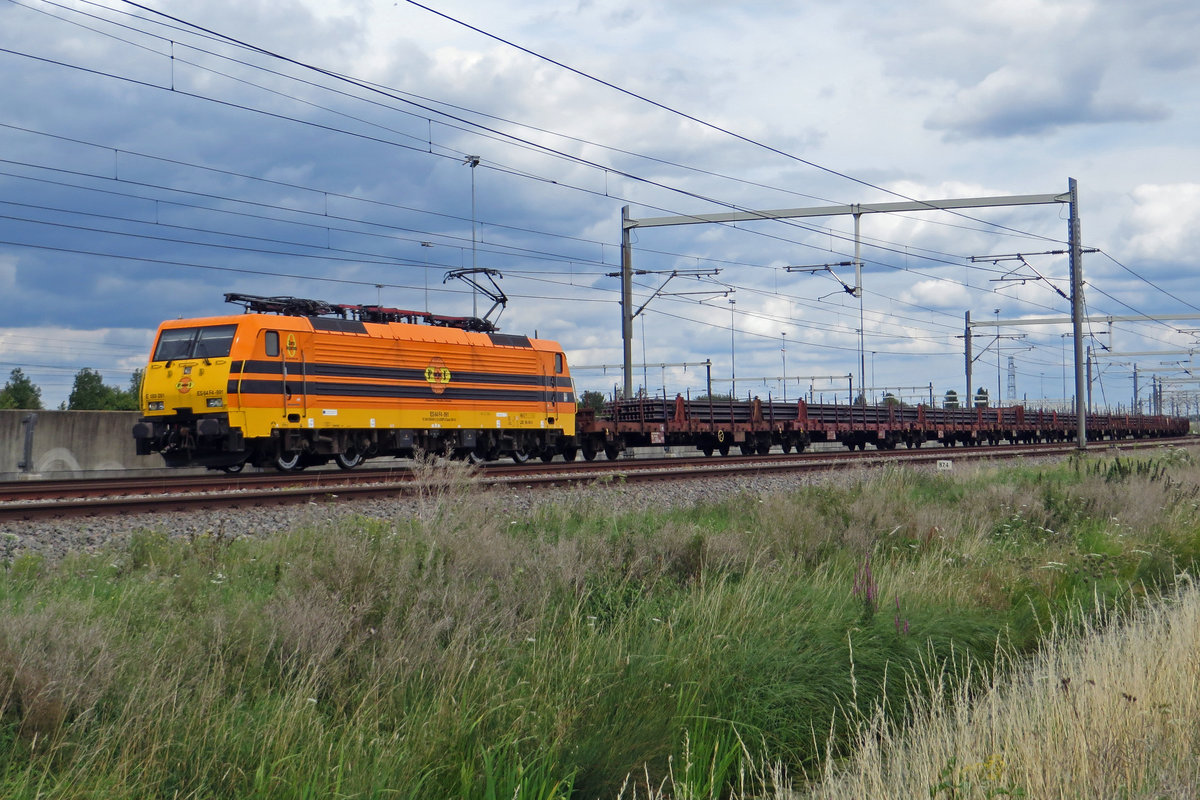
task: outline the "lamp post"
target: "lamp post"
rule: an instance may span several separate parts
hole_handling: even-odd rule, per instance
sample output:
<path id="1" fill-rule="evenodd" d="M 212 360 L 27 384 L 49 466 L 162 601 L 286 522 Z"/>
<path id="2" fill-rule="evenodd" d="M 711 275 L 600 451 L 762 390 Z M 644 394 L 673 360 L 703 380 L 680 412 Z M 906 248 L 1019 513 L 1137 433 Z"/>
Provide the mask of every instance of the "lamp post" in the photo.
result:
<path id="1" fill-rule="evenodd" d="M 782 384 L 783 400 L 786 404 L 787 399 L 786 390 L 786 333 L 784 330 L 781 334 L 782 375 Z"/>
<path id="2" fill-rule="evenodd" d="M 731 398 L 736 399 L 736 378 L 734 337 L 735 333 L 735 298 L 729 298 L 729 302 L 731 313 Z"/>
<path id="3" fill-rule="evenodd" d="M 996 337 L 997 363 L 997 393 L 994 407 L 1000 407 L 1002 395 L 1001 370 L 1001 362 L 1002 358 L 1001 351 L 1001 341 L 999 331 L 999 324 L 998 324 L 1000 309 L 996 308 L 993 313 L 996 315 Z"/>
<path id="4" fill-rule="evenodd" d="M 1065 403 L 1067 399 L 1067 387 L 1066 368 L 1065 345 L 1066 339 L 1072 334 L 1064 333 L 1061 337 L 1062 367 L 1062 397 Z"/>
<path id="5" fill-rule="evenodd" d="M 476 269 L 476 226 L 475 195 L 475 170 L 480 162 L 480 157 L 476 155 L 467 155 L 463 163 L 469 166 L 471 170 L 471 202 L 472 224 L 472 269 Z M 473 285 L 472 290 L 473 312 L 472 317 L 478 317 L 477 304 L 477 291 Z"/>
<path id="6" fill-rule="evenodd" d="M 424 280 L 424 292 L 425 310 L 427 314 L 429 311 L 429 290 L 428 283 L 429 265 L 423 266 Z M 433 243 L 428 241 L 422 241 L 419 245 L 423 248 L 433 248 Z"/>
<path id="7" fill-rule="evenodd" d="M 871 377 L 872 389 L 875 390 L 876 386 L 876 382 L 874 366 L 876 351 L 871 351 Z"/>

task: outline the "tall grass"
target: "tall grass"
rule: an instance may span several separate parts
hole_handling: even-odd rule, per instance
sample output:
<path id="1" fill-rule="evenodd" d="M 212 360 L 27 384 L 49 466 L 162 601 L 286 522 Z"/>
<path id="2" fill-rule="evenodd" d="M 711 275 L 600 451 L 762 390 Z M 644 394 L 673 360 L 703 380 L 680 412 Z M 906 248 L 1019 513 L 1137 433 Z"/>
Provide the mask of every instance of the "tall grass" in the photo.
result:
<path id="1" fill-rule="evenodd" d="M 786 788 L 786 780 L 830 776 L 862 749 L 864 731 L 885 738 L 949 699 L 976 697 L 1014 657 L 1040 652 L 1052 631 L 1083 632 L 1169 587 L 1200 550 L 1195 500 L 1200 474 L 1185 457 L 1164 454 L 1145 467 L 1081 461 L 1054 468 L 970 471 L 953 477 L 899 469 L 773 496 L 744 495 L 702 507 L 619 514 L 601 487 L 522 513 L 503 492 L 484 493 L 459 466 L 422 464 L 423 493 L 413 513 L 391 519 L 335 518 L 316 505 L 309 523 L 262 540 L 219 534 L 178 540 L 162 530 L 143 530 L 117 551 L 50 564 L 20 554 L 6 561 L 0 588 L 0 797 L 439 797 L 455 798 L 748 797 Z M 1090 613 L 1070 615 L 1083 598 Z"/>
<path id="2" fill-rule="evenodd" d="M 1031 661 L 1013 662 L 1008 656 L 985 670 L 993 677 L 985 692 L 943 691 L 944 673 L 935 666 L 923 675 L 922 690 L 911 693 L 914 714 L 910 723 L 897 728 L 883 708 L 860 728 L 856 757 L 848 768 L 832 768 L 822 783 L 802 795 L 811 799 L 922 797 L 953 799 L 1008 797 L 1051 798 L 1192 798 L 1200 795 L 1200 680 L 1200 593 L 1189 583 L 1163 603 L 1144 607 L 1117 626 L 1106 626 L 1108 613 L 1100 609 L 1083 617 L 1082 630 L 1054 629 L 1046 646 Z"/>

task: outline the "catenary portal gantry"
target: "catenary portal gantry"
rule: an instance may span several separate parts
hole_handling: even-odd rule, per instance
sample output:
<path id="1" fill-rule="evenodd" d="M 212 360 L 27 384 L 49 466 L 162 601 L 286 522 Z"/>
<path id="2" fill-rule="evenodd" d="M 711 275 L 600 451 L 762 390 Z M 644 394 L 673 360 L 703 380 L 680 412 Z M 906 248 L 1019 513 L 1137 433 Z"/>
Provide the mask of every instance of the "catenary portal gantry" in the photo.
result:
<path id="1" fill-rule="evenodd" d="M 633 266 L 631 231 L 636 228 L 664 227 L 682 225 L 851 215 L 854 219 L 855 256 L 855 295 L 862 299 L 860 222 L 862 214 L 931 211 L 952 211 L 962 209 L 1067 203 L 1069 207 L 1068 232 L 1076 391 L 1076 405 L 1079 447 L 1086 447 L 1086 407 L 1081 389 L 1084 385 L 1082 265 L 1082 249 L 1078 211 L 1078 188 L 1075 178 L 1069 178 L 1067 193 L 960 198 L 922 201 L 917 200 L 864 204 L 854 204 L 772 210 L 729 211 L 716 213 L 634 219 L 629 216 L 629 205 L 622 208 L 621 254 L 623 363 L 624 367 L 624 398 L 632 398 Z"/>

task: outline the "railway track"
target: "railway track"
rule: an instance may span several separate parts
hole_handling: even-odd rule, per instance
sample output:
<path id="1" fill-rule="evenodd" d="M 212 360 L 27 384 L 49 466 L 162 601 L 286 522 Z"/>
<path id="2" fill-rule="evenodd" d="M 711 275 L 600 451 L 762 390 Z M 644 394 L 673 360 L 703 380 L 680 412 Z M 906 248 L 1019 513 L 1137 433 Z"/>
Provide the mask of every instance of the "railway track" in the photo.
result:
<path id="1" fill-rule="evenodd" d="M 416 494 L 429 484 L 423 470 L 406 463 L 397 466 L 352 471 L 323 470 L 295 473 L 249 473 L 233 475 L 186 475 L 162 474 L 149 477 L 0 483 L 0 522 L 7 522 L 196 510 L 402 497 Z M 858 452 L 817 452 L 719 458 L 651 458 L 588 462 L 511 465 L 488 465 L 476 469 L 473 479 L 483 486 L 515 485 L 534 489 L 566 486 L 616 478 L 626 483 L 682 480 L 828 470 L 861 469 L 887 464 L 929 464 L 948 459 L 956 461 L 1066 455 L 1078 451 L 1073 443 L 967 448 L 924 448 L 909 450 Z M 1113 447 L 1128 450 L 1197 443 L 1192 437 L 1174 439 L 1132 440 L 1092 444 L 1091 450 Z"/>

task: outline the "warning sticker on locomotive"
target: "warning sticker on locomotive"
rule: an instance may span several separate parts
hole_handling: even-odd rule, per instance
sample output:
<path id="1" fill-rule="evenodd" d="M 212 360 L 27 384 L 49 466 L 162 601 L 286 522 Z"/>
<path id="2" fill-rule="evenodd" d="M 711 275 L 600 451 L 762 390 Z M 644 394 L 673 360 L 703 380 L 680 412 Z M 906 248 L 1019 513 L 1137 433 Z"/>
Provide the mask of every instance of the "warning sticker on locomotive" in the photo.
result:
<path id="1" fill-rule="evenodd" d="M 285 346 L 286 353 L 288 358 L 296 358 L 298 350 L 298 345 L 294 334 L 289 334 Z"/>
<path id="2" fill-rule="evenodd" d="M 425 379 L 429 384 L 432 391 L 436 394 L 440 394 L 444 392 L 446 387 L 451 381 L 451 374 L 449 370 L 445 365 L 441 358 L 435 356 L 430 362 L 425 371 Z"/>

